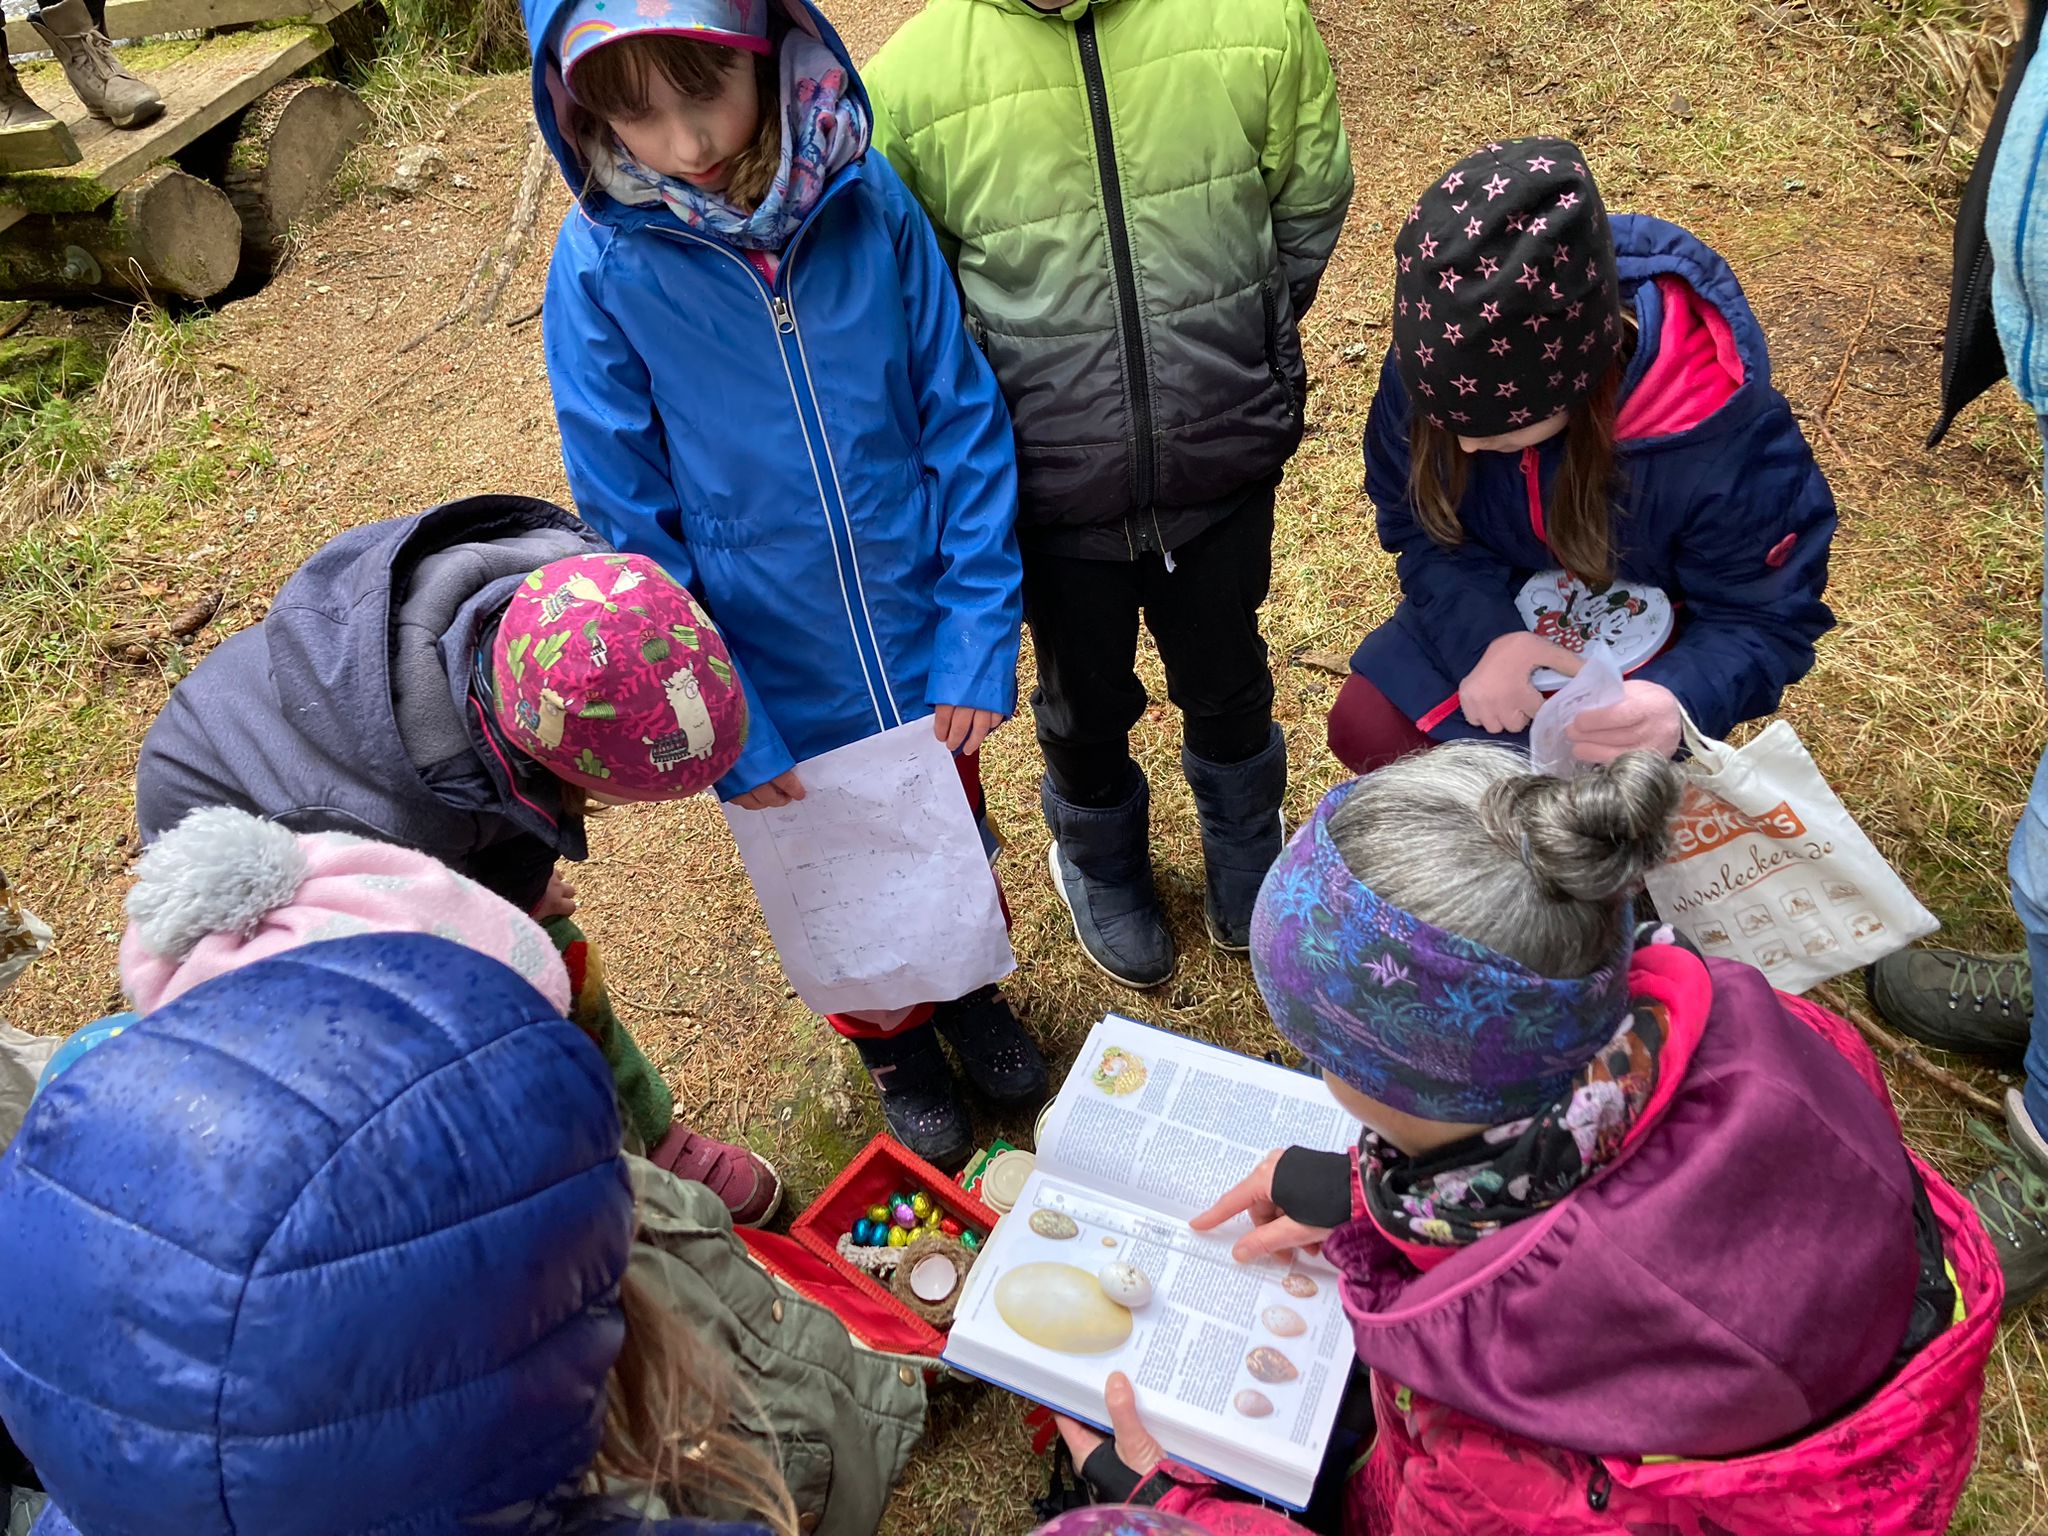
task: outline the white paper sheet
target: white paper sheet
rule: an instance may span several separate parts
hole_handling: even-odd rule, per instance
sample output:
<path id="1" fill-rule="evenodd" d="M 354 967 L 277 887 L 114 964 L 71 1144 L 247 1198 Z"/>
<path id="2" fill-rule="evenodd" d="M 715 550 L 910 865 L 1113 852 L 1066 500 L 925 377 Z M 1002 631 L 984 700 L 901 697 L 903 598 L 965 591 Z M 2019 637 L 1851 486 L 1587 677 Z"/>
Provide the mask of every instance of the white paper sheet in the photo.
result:
<path id="1" fill-rule="evenodd" d="M 991 869 L 957 769 L 928 716 L 800 763 L 796 771 L 806 790 L 805 799 L 773 810 L 724 808 L 790 983 L 807 1005 L 821 1013 L 873 1012 L 956 998 L 1007 975 L 1016 966 Z"/>

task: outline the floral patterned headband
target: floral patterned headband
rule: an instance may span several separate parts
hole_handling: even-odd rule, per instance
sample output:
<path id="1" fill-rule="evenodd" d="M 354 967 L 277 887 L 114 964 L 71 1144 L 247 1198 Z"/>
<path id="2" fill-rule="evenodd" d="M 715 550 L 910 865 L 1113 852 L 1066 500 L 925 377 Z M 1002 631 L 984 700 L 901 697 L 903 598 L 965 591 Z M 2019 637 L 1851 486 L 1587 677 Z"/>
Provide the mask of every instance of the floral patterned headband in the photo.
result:
<path id="1" fill-rule="evenodd" d="M 1628 1001 L 1629 922 L 1619 922 L 1614 957 L 1586 977 L 1550 979 L 1483 945 L 1433 926 L 1383 900 L 1353 874 L 1330 836 L 1329 820 L 1356 786 L 1355 781 L 1332 790 L 1284 850 L 1264 882 L 1253 918 L 1251 944 L 1255 978 L 1276 1026 L 1308 1059 L 1374 1100 L 1433 1121 L 1499 1125 L 1533 1114 L 1552 1101 L 1612 1036 Z"/>

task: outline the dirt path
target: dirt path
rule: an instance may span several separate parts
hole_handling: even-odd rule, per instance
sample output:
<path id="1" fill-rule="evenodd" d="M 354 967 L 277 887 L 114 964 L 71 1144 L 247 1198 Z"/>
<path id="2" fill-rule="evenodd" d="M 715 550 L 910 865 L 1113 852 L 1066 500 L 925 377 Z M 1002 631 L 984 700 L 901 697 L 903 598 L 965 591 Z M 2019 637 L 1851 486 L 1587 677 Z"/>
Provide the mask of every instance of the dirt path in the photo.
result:
<path id="1" fill-rule="evenodd" d="M 1424 178 L 1476 142 L 1506 133 L 1564 132 L 1586 146 L 1611 206 L 1683 222 L 1730 257 L 1771 335 L 1778 380 L 1806 422 L 1843 507 L 1832 597 L 1843 621 L 1786 711 L 1850 803 L 1964 940 L 2009 937 L 2001 874 L 2003 837 L 2047 726 L 2037 658 L 2040 501 L 2027 421 L 2005 397 L 1975 412 L 1940 455 L 1920 451 L 1935 396 L 1949 235 L 1935 200 L 1954 191 L 1915 158 L 1941 131 L 1904 116 L 1894 82 L 1861 57 L 1854 32 L 1803 7 L 1680 0 L 1521 0 L 1509 6 L 1320 0 L 1318 15 L 1337 61 L 1360 186 L 1342 251 L 1308 327 L 1312 432 L 1287 485 L 1268 627 L 1295 767 L 1292 818 L 1338 776 L 1320 741 L 1334 679 L 1298 658 L 1347 650 L 1392 604 L 1392 580 L 1363 513 L 1357 439 L 1387 332 L 1389 230 Z M 171 587 L 224 584 L 230 599 L 209 637 L 254 622 L 282 573 L 339 528 L 490 488 L 565 498 L 535 313 L 564 189 L 548 177 L 533 245 L 489 320 L 436 328 L 511 215 L 527 141 L 525 82 L 490 81 L 437 118 L 450 176 L 408 202 L 361 196 L 319 224 L 266 292 L 227 308 L 200 372 L 218 410 L 240 409 L 275 457 L 243 468 L 208 508 L 177 521 L 177 549 L 138 551 L 126 566 Z M 591 935 L 607 949 L 626 1015 L 698 1123 L 772 1151 L 806 1196 L 878 1125 L 850 1055 L 785 990 L 718 815 L 699 803 L 602 818 L 582 886 Z M 27 1028 L 68 1031 L 109 1003 L 134 748 L 170 679 L 115 671 L 59 698 L 48 751 L 65 766 L 32 776 L 34 748 L 12 760 L 0 862 L 59 929 L 63 947 L 7 1003 Z M 1199 941 L 1199 863 L 1172 722 L 1157 711 L 1138 739 L 1159 794 L 1157 865 L 1188 958 L 1171 987 L 1137 1005 L 1079 961 L 1057 905 L 1034 874 L 1044 854 L 1028 728 L 1011 727 L 988 750 L 991 808 L 1015 844 L 1007 863 L 1023 969 L 1012 990 L 1051 1047 L 1065 1051 L 1111 1005 L 1257 1050 L 1272 1044 L 1243 964 L 1216 960 Z M 1004 1533 L 1028 1529 L 1029 1460 L 1013 1400 L 955 1388 L 936 1402 L 933 1430 L 888 1529 Z M 2011 1327 L 1995 1369 L 1982 1472 L 1960 1530 L 2044 1530 L 2042 1320 Z M 839 0 L 838 20 L 863 57 L 915 6 L 904 0 Z M 1940 1156 L 1958 1147 L 1956 1111 L 1902 1081 L 1909 1128 Z"/>

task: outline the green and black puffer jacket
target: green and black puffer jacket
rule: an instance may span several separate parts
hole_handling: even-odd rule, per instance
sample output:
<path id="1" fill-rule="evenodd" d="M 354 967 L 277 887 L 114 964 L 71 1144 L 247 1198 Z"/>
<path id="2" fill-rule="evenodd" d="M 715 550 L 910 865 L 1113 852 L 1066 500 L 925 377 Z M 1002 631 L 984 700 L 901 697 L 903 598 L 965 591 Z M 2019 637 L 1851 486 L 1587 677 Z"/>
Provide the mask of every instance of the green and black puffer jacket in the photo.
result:
<path id="1" fill-rule="evenodd" d="M 1054 13 L 1020 0 L 929 0 L 863 72 L 878 115 L 875 139 L 930 214 L 960 279 L 969 318 L 1005 390 L 1017 434 L 1022 485 L 1021 535 L 1028 544 L 1101 559 L 1176 547 L 1278 473 L 1301 439 L 1306 378 L 1297 328 L 1340 232 L 1353 181 L 1331 66 L 1304 0 L 1076 0 Z"/>

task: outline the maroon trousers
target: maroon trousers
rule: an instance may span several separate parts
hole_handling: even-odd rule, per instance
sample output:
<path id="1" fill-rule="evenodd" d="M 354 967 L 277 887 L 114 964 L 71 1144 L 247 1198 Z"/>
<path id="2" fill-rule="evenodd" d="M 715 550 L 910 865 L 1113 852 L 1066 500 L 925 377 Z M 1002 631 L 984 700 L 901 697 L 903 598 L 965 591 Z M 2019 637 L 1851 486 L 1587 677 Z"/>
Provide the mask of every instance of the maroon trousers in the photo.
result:
<path id="1" fill-rule="evenodd" d="M 1432 740 L 1387 699 L 1375 685 L 1355 672 L 1347 677 L 1331 710 L 1326 728 L 1330 751 L 1355 774 L 1367 774 L 1399 758 L 1430 747 Z"/>

